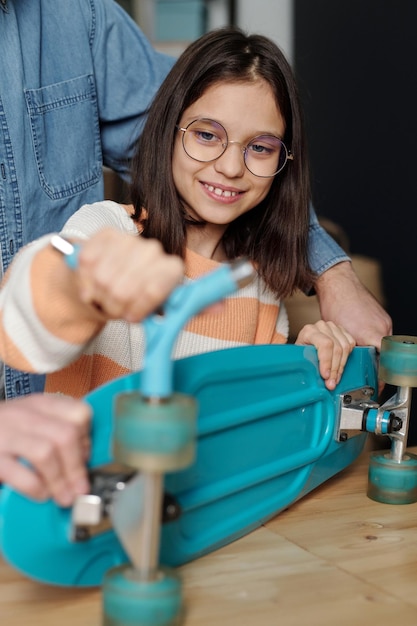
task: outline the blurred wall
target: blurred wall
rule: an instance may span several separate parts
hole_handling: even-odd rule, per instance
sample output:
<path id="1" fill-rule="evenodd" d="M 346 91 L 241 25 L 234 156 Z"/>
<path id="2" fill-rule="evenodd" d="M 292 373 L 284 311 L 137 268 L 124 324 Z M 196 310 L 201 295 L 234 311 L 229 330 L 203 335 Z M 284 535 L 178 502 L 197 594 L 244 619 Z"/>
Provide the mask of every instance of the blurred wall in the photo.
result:
<path id="1" fill-rule="evenodd" d="M 387 309 L 393 317 L 395 334 L 417 334 L 417 196 L 416 192 L 417 170 L 417 84 L 415 71 L 417 60 L 417 1 L 411 0 L 295 0 L 295 68 L 306 113 L 312 168 L 315 206 L 318 213 L 341 224 L 348 235 L 352 252 L 369 255 L 381 261 Z"/>
<path id="2" fill-rule="evenodd" d="M 236 21 L 237 25 L 246 30 L 262 34 L 271 38 L 283 51 L 286 55 L 287 59 L 292 62 L 294 53 L 293 44 L 293 0 L 235 0 L 236 8 Z"/>

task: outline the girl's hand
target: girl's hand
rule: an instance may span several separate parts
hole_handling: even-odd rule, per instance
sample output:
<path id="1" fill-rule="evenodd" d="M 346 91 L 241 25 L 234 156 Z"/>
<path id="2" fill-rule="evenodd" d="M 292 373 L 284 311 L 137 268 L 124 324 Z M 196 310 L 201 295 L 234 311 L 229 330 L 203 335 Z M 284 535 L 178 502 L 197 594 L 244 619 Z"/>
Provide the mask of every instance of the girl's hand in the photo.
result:
<path id="1" fill-rule="evenodd" d="M 80 298 L 85 303 L 94 304 L 107 319 L 123 319 L 129 322 L 138 322 L 154 311 L 164 302 L 171 292 L 182 280 L 184 273 L 183 261 L 177 256 L 166 254 L 158 241 L 136 237 L 109 228 L 99 232 L 83 243 L 79 255 L 79 265 L 76 272 L 78 280 Z"/>
<path id="2" fill-rule="evenodd" d="M 332 322 L 326 322 L 321 320 L 316 323 L 306 325 L 300 332 L 295 343 L 298 345 L 312 345 L 316 347 L 318 352 L 319 366 L 320 374 L 325 381 L 325 385 L 329 390 L 333 390 L 339 382 L 349 355 L 355 346 L 355 341 L 351 335 L 340 326 L 338 326 Z"/>

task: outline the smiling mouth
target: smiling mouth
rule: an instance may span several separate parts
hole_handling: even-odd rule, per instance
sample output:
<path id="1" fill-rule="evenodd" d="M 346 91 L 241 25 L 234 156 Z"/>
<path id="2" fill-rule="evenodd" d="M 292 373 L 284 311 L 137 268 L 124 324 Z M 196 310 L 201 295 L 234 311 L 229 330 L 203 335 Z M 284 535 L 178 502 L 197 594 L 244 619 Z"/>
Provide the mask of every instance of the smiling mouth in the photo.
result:
<path id="1" fill-rule="evenodd" d="M 238 196 L 240 192 L 228 190 L 224 190 L 220 188 L 212 186 L 213 185 L 204 184 L 205 188 L 212 193 L 220 197 L 224 197 L 226 198 Z"/>

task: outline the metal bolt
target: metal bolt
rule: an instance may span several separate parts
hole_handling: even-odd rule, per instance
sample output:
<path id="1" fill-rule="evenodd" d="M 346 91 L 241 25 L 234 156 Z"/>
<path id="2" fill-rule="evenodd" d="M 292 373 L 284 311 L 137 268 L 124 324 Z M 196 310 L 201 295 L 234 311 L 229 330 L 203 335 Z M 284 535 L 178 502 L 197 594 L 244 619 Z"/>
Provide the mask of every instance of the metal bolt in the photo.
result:
<path id="1" fill-rule="evenodd" d="M 171 504 L 167 506 L 166 511 L 167 516 L 171 519 L 175 517 L 177 513 L 177 507 L 173 504 Z"/>
<path id="2" fill-rule="evenodd" d="M 83 527 L 77 527 L 76 529 L 75 536 L 75 540 L 78 541 L 85 541 L 89 539 L 90 535 L 90 534 L 87 528 Z"/>
<path id="3" fill-rule="evenodd" d="M 394 413 L 390 413 L 389 421 L 388 432 L 397 432 L 401 430 L 403 423 L 401 419 Z"/>

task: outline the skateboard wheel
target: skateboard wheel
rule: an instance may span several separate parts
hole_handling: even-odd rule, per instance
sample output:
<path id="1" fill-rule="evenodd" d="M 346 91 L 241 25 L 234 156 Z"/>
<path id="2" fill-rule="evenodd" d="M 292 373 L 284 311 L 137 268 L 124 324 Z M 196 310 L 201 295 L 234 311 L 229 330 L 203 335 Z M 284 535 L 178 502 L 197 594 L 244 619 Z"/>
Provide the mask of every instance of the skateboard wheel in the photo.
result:
<path id="1" fill-rule="evenodd" d="M 154 580 L 144 580 L 140 578 L 139 573 L 128 564 L 123 565 L 109 570 L 104 578 L 102 595 L 103 607 L 103 626 L 179 626 L 182 622 L 182 599 L 181 584 L 178 576 L 169 570 L 160 570 Z"/>
<path id="2" fill-rule="evenodd" d="M 385 336 L 382 340 L 379 367 L 379 378 L 385 382 L 392 385 L 406 387 L 417 387 L 417 337 L 402 335 Z"/>
<path id="3" fill-rule="evenodd" d="M 370 460 L 368 476 L 368 489 L 367 494 L 369 498 L 383 503 L 392 504 L 409 504 L 417 501 L 417 456 L 409 453 L 406 453 L 403 459 L 399 462 L 392 459 L 389 453 L 376 452 L 371 455 Z"/>
<path id="4" fill-rule="evenodd" d="M 145 471 L 165 473 L 182 469 L 192 464 L 195 454 L 197 404 L 194 398 L 184 394 L 174 393 L 167 402 L 155 403 L 150 403 L 138 392 L 119 393 L 115 401 L 115 408 L 113 440 L 113 451 L 115 460 L 131 467 Z"/>

